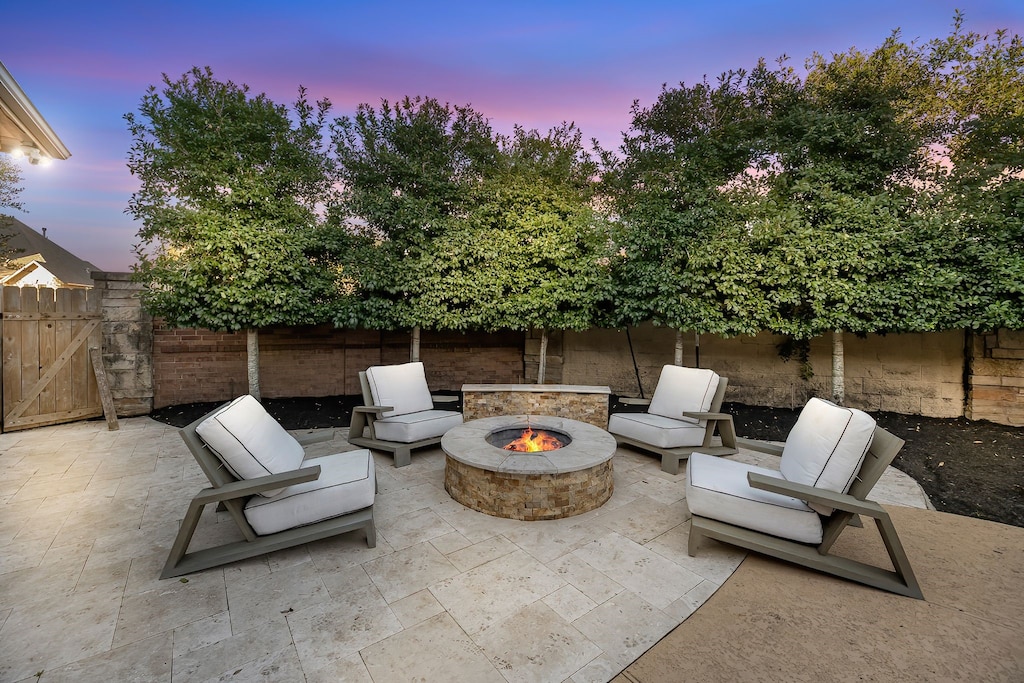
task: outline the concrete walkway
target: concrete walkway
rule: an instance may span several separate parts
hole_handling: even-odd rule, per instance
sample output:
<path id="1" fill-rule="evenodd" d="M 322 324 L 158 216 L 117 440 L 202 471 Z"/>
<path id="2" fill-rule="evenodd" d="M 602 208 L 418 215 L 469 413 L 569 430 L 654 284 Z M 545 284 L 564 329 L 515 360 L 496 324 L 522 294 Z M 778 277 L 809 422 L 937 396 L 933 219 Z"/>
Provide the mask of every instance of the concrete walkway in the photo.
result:
<path id="1" fill-rule="evenodd" d="M 1021 683 L 1024 672 L 1024 529 L 950 514 L 900 507 L 889 508 L 925 594 L 925 601 L 894 596 L 755 555 L 747 557 L 730 579 L 693 615 L 615 679 L 616 683 L 788 681 L 814 683 L 829 681 Z M 880 563 L 887 559 L 879 542 L 869 529 L 848 529 L 836 548 L 848 557 Z"/>
<path id="2" fill-rule="evenodd" d="M 644 653 L 684 622 L 724 584 L 745 556 L 736 550 L 708 541 L 696 559 L 686 555 L 688 519 L 682 478 L 661 473 L 657 459 L 623 448 L 615 455 L 615 495 L 603 508 L 584 515 L 550 522 L 521 522 L 482 515 L 453 502 L 443 490 L 444 455 L 438 450 L 416 453 L 410 467 L 395 470 L 384 456 L 378 460 L 380 490 L 375 507 L 380 540 L 374 550 L 356 533 L 177 579 L 157 578 L 189 499 L 207 483 L 174 429 L 147 418 L 131 418 L 113 433 L 97 420 L 0 435 L 0 681 L 409 681 L 609 681 L 625 670 L 625 680 L 682 680 L 678 678 L 639 678 Z M 914 481 L 891 469 L 875 491 L 880 502 L 924 508 L 928 502 Z M 800 580 L 824 581 L 857 602 L 865 592 L 879 603 L 879 617 L 901 614 L 907 601 L 794 569 Z M 196 535 L 197 542 L 222 543 L 239 535 L 227 516 L 208 510 Z M 931 550 L 910 540 L 896 521 L 916 568 Z M 335 441 L 316 445 L 310 456 L 350 449 L 338 432 Z M 748 620 L 748 612 L 727 607 L 726 622 Z M 771 456 L 742 452 L 736 458 L 761 463 Z M 785 653 L 792 645 L 778 640 L 772 646 Z M 930 574 L 920 578 L 928 598 Z M 703 636 L 722 641 L 713 630 Z M 785 597 L 802 605 L 799 594 Z"/>

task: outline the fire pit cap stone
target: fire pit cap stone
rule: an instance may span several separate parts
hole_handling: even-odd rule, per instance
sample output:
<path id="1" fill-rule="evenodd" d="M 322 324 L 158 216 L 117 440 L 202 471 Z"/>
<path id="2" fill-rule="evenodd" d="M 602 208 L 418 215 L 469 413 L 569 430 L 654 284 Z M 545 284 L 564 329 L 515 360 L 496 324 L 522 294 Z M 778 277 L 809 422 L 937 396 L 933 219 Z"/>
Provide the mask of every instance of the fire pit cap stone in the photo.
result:
<path id="1" fill-rule="evenodd" d="M 461 387 L 463 392 L 478 392 L 485 393 L 508 392 L 533 392 L 538 393 L 549 392 L 553 393 L 604 394 L 611 394 L 610 386 L 573 385 L 553 384 L 465 384 Z"/>
<path id="2" fill-rule="evenodd" d="M 523 474 L 561 474 L 590 468 L 613 457 L 616 447 L 615 439 L 606 431 L 589 424 L 565 418 L 531 415 L 510 415 L 474 420 L 449 430 L 442 439 L 441 446 L 445 453 L 456 461 L 490 471 Z M 535 453 L 525 453 L 506 451 L 487 443 L 486 438 L 493 431 L 528 425 L 540 429 L 551 429 L 569 434 L 573 438 L 570 444 L 557 450 Z"/>

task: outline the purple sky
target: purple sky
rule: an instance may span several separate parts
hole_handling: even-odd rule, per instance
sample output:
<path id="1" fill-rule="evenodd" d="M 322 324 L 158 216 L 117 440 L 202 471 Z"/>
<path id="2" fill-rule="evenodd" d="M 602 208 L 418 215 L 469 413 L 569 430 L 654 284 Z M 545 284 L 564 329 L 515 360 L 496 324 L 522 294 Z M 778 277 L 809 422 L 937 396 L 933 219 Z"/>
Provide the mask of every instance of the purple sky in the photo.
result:
<path id="1" fill-rule="evenodd" d="M 798 68 L 812 52 L 833 53 L 856 47 L 870 51 L 898 27 L 906 39 L 927 40 L 948 35 L 956 7 L 965 9 L 967 29 L 986 34 L 1000 27 L 1024 35 L 1024 0 L 923 0 L 789 1 L 783 0 L 522 2 L 291 2 L 42 2 L 18 2 L 5 9 L 1 59 L 73 155 L 69 160 L 39 167 L 22 163 L 25 212 L 14 215 L 104 271 L 130 270 L 137 225 L 123 212 L 137 184 L 124 165 L 131 142 L 122 115 L 135 110 L 148 85 L 159 85 L 162 72 L 176 78 L 195 65 L 212 67 L 216 78 L 243 83 L 281 103 L 292 103 L 299 85 L 307 86 L 311 99 L 330 98 L 334 117 L 352 113 L 359 103 L 421 95 L 477 109 L 503 134 L 517 124 L 543 131 L 563 121 L 575 121 L 585 136 L 613 148 L 630 124 L 630 103 L 652 104 L 664 84 L 689 83 L 787 53 Z"/>

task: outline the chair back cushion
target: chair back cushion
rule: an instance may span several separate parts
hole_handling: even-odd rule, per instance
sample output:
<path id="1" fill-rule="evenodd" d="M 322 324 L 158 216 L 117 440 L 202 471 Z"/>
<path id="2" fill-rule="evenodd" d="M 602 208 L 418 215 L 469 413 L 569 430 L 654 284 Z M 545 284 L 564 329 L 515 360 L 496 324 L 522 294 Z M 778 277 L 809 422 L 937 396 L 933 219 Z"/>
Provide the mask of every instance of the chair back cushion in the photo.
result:
<path id="1" fill-rule="evenodd" d="M 875 428 L 875 420 L 862 411 L 839 406 L 818 398 L 811 398 L 800 413 L 796 424 L 788 435 L 780 463 L 780 471 L 787 480 L 845 494 L 849 490 L 871 444 Z M 818 511 L 830 515 L 831 509 Z"/>
<path id="2" fill-rule="evenodd" d="M 273 419 L 256 399 L 247 394 L 232 401 L 213 413 L 196 427 L 196 433 L 238 479 L 248 479 L 295 470 L 301 466 L 305 454 L 301 444 Z M 268 497 L 278 494 L 280 489 L 261 493 Z"/>
<path id="3" fill-rule="evenodd" d="M 653 414 L 697 424 L 698 420 L 682 416 L 682 411 L 708 411 L 716 393 L 720 379 L 717 373 L 709 369 L 689 368 L 671 365 L 665 365 L 662 370 L 659 381 L 647 412 Z"/>
<path id="4" fill-rule="evenodd" d="M 392 410 L 382 413 L 385 418 L 433 409 L 433 403 L 428 387 L 422 362 L 411 362 L 405 364 L 369 367 L 365 374 L 371 393 L 374 405 L 383 406 L 392 406 Z"/>

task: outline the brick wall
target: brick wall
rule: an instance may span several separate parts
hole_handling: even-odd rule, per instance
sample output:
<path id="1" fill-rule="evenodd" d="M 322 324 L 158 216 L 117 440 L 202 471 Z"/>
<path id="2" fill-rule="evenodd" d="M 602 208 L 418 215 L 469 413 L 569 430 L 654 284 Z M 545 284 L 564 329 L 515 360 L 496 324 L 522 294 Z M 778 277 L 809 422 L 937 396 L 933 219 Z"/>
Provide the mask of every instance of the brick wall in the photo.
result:
<path id="1" fill-rule="evenodd" d="M 970 346 L 970 372 L 967 408 L 965 414 L 969 419 L 988 420 L 1001 424 L 1024 426 L 1024 331 L 999 330 L 993 333 L 972 336 Z"/>
<path id="2" fill-rule="evenodd" d="M 259 336 L 261 395 L 266 398 L 351 395 L 360 393 L 357 373 L 372 365 L 408 362 L 410 355 L 410 334 L 339 330 L 329 326 L 274 328 L 261 331 Z M 193 329 L 171 329 L 156 321 L 153 346 L 154 408 L 185 403 L 227 400 L 248 390 L 246 370 L 246 341 L 244 333 L 223 333 Z M 472 334 L 423 332 L 419 355 L 425 365 L 428 383 L 433 391 L 458 390 L 464 382 L 508 383 L 522 382 L 522 333 Z"/>
<path id="3" fill-rule="evenodd" d="M 846 404 L 870 411 L 889 411 L 938 417 L 956 417 L 964 414 L 964 335 L 959 331 L 937 333 L 858 337 L 845 335 Z M 802 406 L 809 397 L 831 395 L 831 337 L 812 341 L 809 359 L 812 376 L 802 379 L 799 360 L 784 361 L 779 357 L 777 345 L 783 338 L 764 333 L 754 337 L 721 338 L 703 335 L 700 340 L 700 366 L 713 369 L 730 380 L 726 401 L 757 405 L 794 408 Z M 642 385 L 645 398 L 653 394 L 663 365 L 674 362 L 676 331 L 646 324 L 629 330 L 593 330 L 582 333 L 564 333 L 562 379 L 563 383 L 608 385 L 618 395 L 639 396 Z M 687 332 L 684 336 L 683 365 L 695 366 L 697 348 L 693 334 Z"/>

